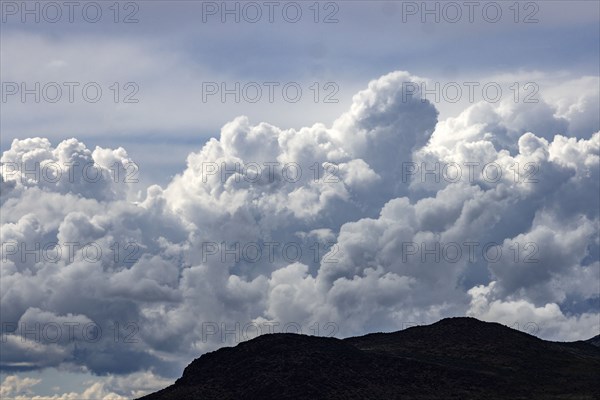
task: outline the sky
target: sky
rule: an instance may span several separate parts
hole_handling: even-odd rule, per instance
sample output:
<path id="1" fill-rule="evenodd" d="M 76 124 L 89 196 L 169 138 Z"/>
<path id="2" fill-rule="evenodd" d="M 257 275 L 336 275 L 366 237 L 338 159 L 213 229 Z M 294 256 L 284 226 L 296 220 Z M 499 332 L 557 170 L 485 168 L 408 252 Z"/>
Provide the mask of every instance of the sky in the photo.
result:
<path id="1" fill-rule="evenodd" d="M 397 330 L 451 316 L 469 316 L 499 322 L 549 340 L 583 340 L 600 333 L 600 110 L 600 4 L 594 1 L 446 2 L 374 1 L 223 2 L 195 1 L 2 2 L 0 32 L 1 265 L 0 274 L 0 395 L 10 399 L 129 399 L 164 388 L 180 376 L 184 367 L 201 354 L 269 332 L 295 332 L 340 337 Z"/>

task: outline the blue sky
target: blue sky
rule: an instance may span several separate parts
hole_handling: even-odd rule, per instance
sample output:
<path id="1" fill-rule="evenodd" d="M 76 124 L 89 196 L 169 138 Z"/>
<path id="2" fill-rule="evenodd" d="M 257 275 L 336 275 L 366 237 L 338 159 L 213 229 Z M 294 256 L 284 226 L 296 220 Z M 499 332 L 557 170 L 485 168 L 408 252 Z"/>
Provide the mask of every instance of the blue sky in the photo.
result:
<path id="1" fill-rule="evenodd" d="M 73 23 L 67 22 L 68 8 L 58 23 L 45 22 L 43 12 L 37 24 L 29 14 L 26 24 L 21 22 L 21 7 L 15 15 L 6 15 L 2 28 L 2 81 L 24 82 L 121 80 L 138 83 L 140 102 L 127 108 L 131 118 L 117 114 L 128 121 L 123 127 L 107 118 L 96 118 L 90 125 L 88 112 L 118 113 L 114 107 L 105 108 L 98 105 L 67 104 L 39 105 L 47 111 L 36 117 L 30 112 L 35 105 L 8 100 L 2 105 L 6 113 L 2 123 L 2 149 L 7 149 L 12 139 L 40 135 L 58 140 L 75 136 L 89 137 L 89 145 L 107 145 L 112 138 L 125 136 L 133 142 L 128 149 L 137 159 L 160 150 L 165 138 L 183 155 L 191 145 L 201 146 L 206 137 L 216 136 L 223 123 L 242 113 L 257 121 L 267 120 L 298 128 L 320 121 L 330 122 L 349 106 L 352 95 L 373 78 L 395 70 L 404 70 L 442 82 L 480 80 L 502 73 L 529 73 L 562 74 L 564 78 L 598 74 L 599 44 L 598 37 L 598 3 L 591 1 L 554 1 L 539 3 L 536 10 L 523 1 L 520 6 L 519 23 L 514 23 L 515 13 L 508 2 L 501 3 L 502 16 L 497 23 L 486 22 L 482 4 L 474 9 L 472 24 L 468 19 L 468 8 L 461 6 L 463 17 L 456 23 L 446 22 L 453 17 L 440 6 L 440 23 L 434 23 L 434 15 L 426 15 L 427 23 L 422 23 L 420 2 L 416 14 L 402 14 L 412 9 L 403 2 L 341 2 L 334 8 L 321 3 L 321 19 L 333 12 L 337 23 L 314 23 L 314 13 L 309 2 L 302 2 L 304 13 L 298 23 L 287 23 L 279 7 L 274 9 L 273 23 L 268 23 L 268 8 L 262 6 L 263 17 L 256 23 L 245 22 L 241 5 L 238 24 L 230 14 L 226 23 L 221 23 L 219 11 L 203 20 L 203 2 L 186 1 L 178 2 L 145 1 L 136 3 L 138 8 L 122 6 L 120 19 L 131 13 L 138 23 L 113 23 L 114 11 L 104 2 L 102 18 L 96 23 L 88 23 L 76 9 Z M 244 104 L 239 107 L 217 102 L 203 103 L 198 84 L 205 81 L 220 81 L 225 76 L 228 82 L 271 81 L 335 82 L 339 85 L 338 104 L 280 104 L 275 120 L 270 114 L 272 104 Z M 52 71 L 37 67 L 61 59 L 65 64 Z M 169 174 L 179 171 L 183 166 L 180 158 L 168 166 Z M 144 157 L 143 164 L 156 175 L 155 162 Z M 121 52 L 111 55 L 110 47 L 118 41 Z M 531 12 L 537 23 L 522 22 Z M 104 45 L 99 52 L 89 51 L 100 42 Z"/>

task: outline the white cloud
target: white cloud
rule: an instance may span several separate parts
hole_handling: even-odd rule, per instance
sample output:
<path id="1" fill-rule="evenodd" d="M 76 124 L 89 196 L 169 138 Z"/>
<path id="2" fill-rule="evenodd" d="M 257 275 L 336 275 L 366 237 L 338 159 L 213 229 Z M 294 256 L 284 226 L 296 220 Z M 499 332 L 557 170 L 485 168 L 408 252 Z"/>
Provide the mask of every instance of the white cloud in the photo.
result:
<path id="1" fill-rule="evenodd" d="M 30 388 L 41 382 L 41 380 L 27 377 L 22 379 L 14 375 L 10 375 L 5 378 L 0 387 L 0 394 L 3 398 L 7 398 L 9 395 L 14 394 L 25 392 L 30 393 Z"/>
<path id="2" fill-rule="evenodd" d="M 499 322 L 512 327 L 521 328 L 527 332 L 543 338 L 547 340 L 570 341 L 580 340 L 593 333 L 598 331 L 598 313 L 585 313 L 569 316 L 564 314 L 556 303 L 547 303 L 542 306 L 537 306 L 525 300 L 508 300 L 494 299 L 495 281 L 493 281 L 487 286 L 480 285 L 469 290 L 469 294 L 472 298 L 470 307 L 467 314 L 485 321 Z"/>
<path id="3" fill-rule="evenodd" d="M 47 396 L 32 395 L 30 388 L 41 382 L 41 379 L 35 379 L 27 377 L 22 379 L 15 375 L 10 375 L 5 378 L 0 387 L 0 392 L 5 400 L 11 400 L 125 400 L 128 398 L 115 393 L 107 391 L 103 383 L 97 382 L 88 387 L 81 393 L 72 392 Z"/>

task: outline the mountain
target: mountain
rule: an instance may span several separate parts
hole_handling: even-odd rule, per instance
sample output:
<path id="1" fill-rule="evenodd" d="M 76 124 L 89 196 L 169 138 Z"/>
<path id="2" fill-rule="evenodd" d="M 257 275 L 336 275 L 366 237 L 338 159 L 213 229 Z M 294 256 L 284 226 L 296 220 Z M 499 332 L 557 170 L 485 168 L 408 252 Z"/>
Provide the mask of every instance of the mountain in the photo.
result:
<path id="1" fill-rule="evenodd" d="M 600 335 L 598 335 L 585 341 L 586 342 L 598 347 L 600 347 Z"/>
<path id="2" fill-rule="evenodd" d="M 600 348 L 585 341 L 571 342 L 550 342 L 496 323 L 483 322 L 473 318 L 448 318 L 428 326 L 418 326 L 391 333 L 378 333 L 343 339 L 291 334 L 269 334 L 203 355 L 185 368 L 183 376 L 170 387 L 141 398 L 145 400 L 256 399 L 600 399 Z"/>

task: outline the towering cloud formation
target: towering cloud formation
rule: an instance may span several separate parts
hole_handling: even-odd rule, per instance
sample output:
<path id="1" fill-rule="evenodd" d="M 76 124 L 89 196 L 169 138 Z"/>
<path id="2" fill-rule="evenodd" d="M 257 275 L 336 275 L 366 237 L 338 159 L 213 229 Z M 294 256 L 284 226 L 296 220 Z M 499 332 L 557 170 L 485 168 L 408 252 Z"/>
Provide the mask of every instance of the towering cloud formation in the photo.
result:
<path id="1" fill-rule="evenodd" d="M 436 107 L 413 93 L 408 95 L 404 83 L 425 81 L 403 71 L 381 77 L 355 96 L 351 108 L 329 127 L 318 124 L 295 131 L 239 117 L 223 126 L 219 136 L 188 156 L 186 169 L 165 187 L 149 186 L 143 202 L 129 202 L 127 176 L 138 171 L 123 148 L 91 150 L 74 138 L 52 146 L 46 138 L 15 140 L 2 157 L 2 299 L 0 309 L 3 329 L 2 368 L 9 371 L 68 365 L 86 368 L 96 374 L 150 371 L 163 376 L 176 376 L 190 359 L 207 350 L 272 329 L 343 335 L 394 329 L 447 316 L 464 314 L 513 325 L 534 323 L 543 338 L 568 340 L 583 339 L 598 332 L 599 252 L 599 132 L 582 132 L 582 127 L 597 126 L 582 104 L 598 104 L 597 92 L 577 101 L 577 111 L 562 104 L 474 104 L 456 117 L 438 123 Z"/>

